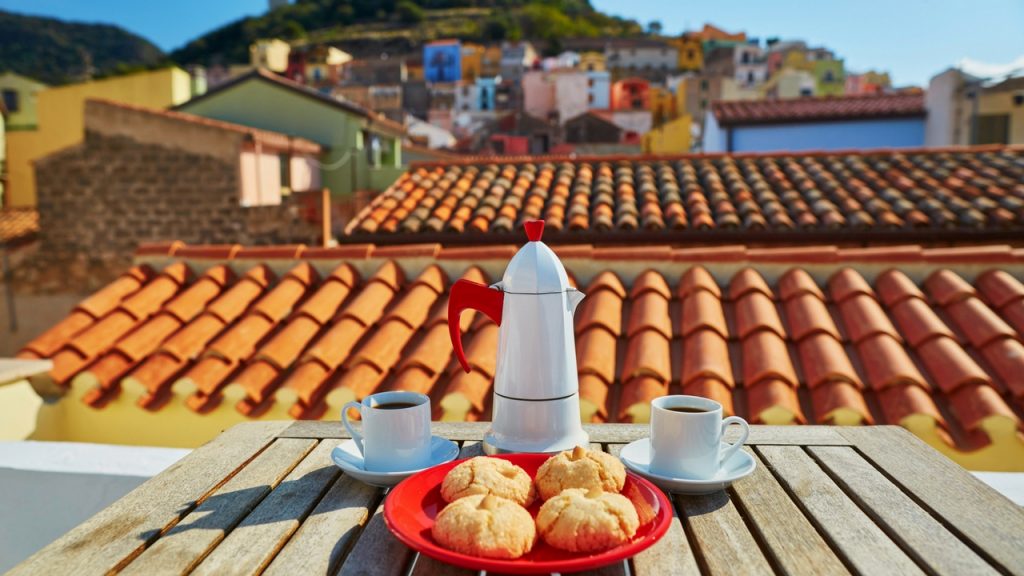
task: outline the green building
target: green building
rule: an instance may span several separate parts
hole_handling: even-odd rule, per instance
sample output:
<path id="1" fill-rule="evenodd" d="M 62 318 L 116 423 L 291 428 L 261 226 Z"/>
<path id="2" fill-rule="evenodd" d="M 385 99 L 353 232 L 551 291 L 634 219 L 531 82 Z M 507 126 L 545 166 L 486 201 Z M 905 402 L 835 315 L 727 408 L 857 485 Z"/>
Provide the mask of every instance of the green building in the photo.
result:
<path id="1" fill-rule="evenodd" d="M 221 85 L 175 108 L 182 112 L 305 138 L 318 143 L 326 149 L 321 158 L 321 182 L 336 195 L 345 195 L 364 190 L 382 191 L 392 184 L 404 170 L 402 163 L 402 140 L 405 134 L 403 126 L 357 104 L 338 100 L 265 70 L 257 70 Z"/>
<path id="2" fill-rule="evenodd" d="M 817 84 L 816 95 L 823 96 L 840 96 L 845 94 L 845 78 L 844 61 L 840 59 L 831 59 L 827 60 L 815 60 L 813 63 L 813 72 Z"/>

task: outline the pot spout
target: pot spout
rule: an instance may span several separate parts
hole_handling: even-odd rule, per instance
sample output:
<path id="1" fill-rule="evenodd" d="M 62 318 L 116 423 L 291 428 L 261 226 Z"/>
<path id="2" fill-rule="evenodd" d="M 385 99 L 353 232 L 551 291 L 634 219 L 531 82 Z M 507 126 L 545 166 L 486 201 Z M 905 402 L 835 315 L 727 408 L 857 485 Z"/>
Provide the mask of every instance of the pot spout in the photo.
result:
<path id="1" fill-rule="evenodd" d="M 586 296 L 583 292 L 575 289 L 570 289 L 566 291 L 566 296 L 567 308 L 570 314 L 574 316 L 579 304 L 583 301 Z"/>

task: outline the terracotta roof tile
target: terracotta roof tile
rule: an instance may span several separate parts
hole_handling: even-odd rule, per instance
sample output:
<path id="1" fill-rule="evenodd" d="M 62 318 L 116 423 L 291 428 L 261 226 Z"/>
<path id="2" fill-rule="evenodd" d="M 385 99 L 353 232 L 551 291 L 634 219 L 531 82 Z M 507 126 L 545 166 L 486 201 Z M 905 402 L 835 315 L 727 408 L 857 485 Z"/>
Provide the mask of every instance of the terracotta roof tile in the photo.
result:
<path id="1" fill-rule="evenodd" d="M 712 330 L 704 329 L 691 334 L 683 339 L 683 360 L 681 384 L 685 386 L 700 378 L 716 378 L 731 388 L 734 383 L 732 369 L 727 342 L 723 336 Z"/>
<path id="2" fill-rule="evenodd" d="M 920 93 L 900 94 L 828 96 L 787 99 L 716 101 L 712 103 L 712 111 L 721 125 L 740 125 L 788 122 L 805 122 L 912 116 L 924 117 L 925 113 L 924 98 Z"/>
<path id="3" fill-rule="evenodd" d="M 810 395 L 816 423 L 822 424 L 849 425 L 869 424 L 873 422 L 863 396 L 858 388 L 849 382 L 844 381 L 832 380 L 812 389 Z"/>
<path id="4" fill-rule="evenodd" d="M 949 337 L 941 336 L 930 340 L 917 347 L 917 352 L 925 368 L 929 373 L 933 382 L 944 392 L 948 394 L 960 387 L 970 383 L 980 383 L 991 384 L 989 377 L 956 341 Z"/>
<path id="5" fill-rule="evenodd" d="M 825 332 L 815 332 L 799 343 L 797 347 L 806 384 L 812 389 L 826 383 L 836 381 L 847 382 L 860 387 L 861 383 L 859 377 L 853 367 L 841 343 L 833 336 Z"/>
<path id="6" fill-rule="evenodd" d="M 782 381 L 794 387 L 799 383 L 785 340 L 773 331 L 762 330 L 752 333 L 742 341 L 742 349 L 743 383 L 748 389 L 765 380 Z"/>
<path id="7" fill-rule="evenodd" d="M 789 328 L 789 335 L 794 342 L 799 342 L 808 336 L 817 333 L 825 333 L 840 341 L 841 337 L 826 305 L 818 296 L 810 293 L 804 293 L 785 302 L 784 307 Z"/>
<path id="8" fill-rule="evenodd" d="M 781 425 L 799 423 L 806 423 L 806 419 L 801 408 L 796 389 L 786 381 L 769 378 L 747 388 L 746 395 L 748 404 L 747 408 L 751 423 L 758 424 Z"/>
<path id="9" fill-rule="evenodd" d="M 737 269 L 733 263 L 696 268 L 671 260 L 638 275 L 634 264 L 609 260 L 572 271 L 590 280 L 577 315 L 577 365 L 580 373 L 581 415 L 591 421 L 644 421 L 650 398 L 670 391 L 710 396 L 752 421 L 775 424 L 808 422 L 905 424 L 915 429 L 934 421 L 940 438 L 962 451 L 974 450 L 1016 426 L 1024 398 L 1024 348 L 1015 310 L 1024 311 L 1024 298 L 1017 297 L 1020 264 L 1008 259 L 1002 273 L 973 265 L 930 276 L 925 290 L 901 271 L 888 271 L 869 281 L 878 264 L 853 272 L 829 263 L 789 267 Z M 454 362 L 446 323 L 447 289 L 458 274 L 478 282 L 488 281 L 477 267 L 464 268 L 453 259 L 438 267 L 420 256 L 380 261 L 373 275 L 361 282 L 351 262 L 329 261 L 333 273 L 318 278 L 312 268 L 324 269 L 304 252 L 293 271 L 277 279 L 268 267 L 254 263 L 239 278 L 217 264 L 193 281 L 150 273 L 121 279 L 87 307 L 98 316 L 77 307 L 54 331 L 58 338 L 40 340 L 21 354 L 49 351 L 57 366 L 46 378 L 68 382 L 85 391 L 82 400 L 100 410 L 123 397 L 151 412 L 182 403 L 201 414 L 229 408 L 254 419 L 275 405 L 297 418 L 335 417 L 337 402 L 381 390 L 414 390 L 432 395 L 437 417 L 488 420 L 498 327 L 480 314 L 464 314 L 461 320 L 473 372 L 463 377 Z M 139 294 L 130 314 L 123 306 Z M 486 261 L 489 271 L 505 263 Z M 830 278 L 826 287 L 813 278 Z"/>
<path id="10" fill-rule="evenodd" d="M 720 299 L 711 292 L 706 290 L 699 290 L 686 297 L 683 301 L 683 311 L 681 336 L 685 338 L 697 330 L 712 329 L 724 338 L 728 338 L 728 330 Z"/>
<path id="11" fill-rule="evenodd" d="M 908 240 L 924 230 L 958 234 L 1000 234 L 1024 228 L 1019 189 L 1021 149 L 1014 147 L 989 146 L 966 149 L 916 149 L 753 154 L 626 157 L 531 157 L 503 160 L 500 165 L 488 157 L 416 165 L 353 220 L 346 230 L 353 240 L 370 235 L 422 236 L 425 241 L 440 241 L 450 234 L 475 234 L 479 243 L 508 244 L 507 234 L 525 218 L 545 218 L 550 239 L 587 233 L 589 243 L 615 245 L 596 249 L 586 257 L 622 259 L 664 257 L 696 262 L 716 262 L 746 258 L 756 262 L 781 261 L 836 262 L 842 255 L 835 247 L 806 245 L 795 248 L 736 250 L 730 247 L 682 248 L 649 244 L 651 235 L 676 235 L 680 238 L 720 237 L 739 231 L 757 233 L 761 238 L 793 243 L 793 236 L 809 232 L 843 241 L 851 234 L 884 234 L 888 241 L 906 234 Z M 892 262 L 920 256 L 933 261 L 990 261 L 1007 257 L 1010 247 L 998 246 L 983 248 L 938 248 L 922 253 L 908 247 L 855 249 L 847 257 Z M 913 100 L 920 107 L 921 95 L 891 95 L 867 97 L 723 102 L 723 107 L 797 108 L 805 112 L 841 109 L 861 112 L 871 103 Z M 374 252 L 380 258 L 411 256 L 405 248 L 395 248 L 396 252 Z M 970 169 L 973 177 L 947 177 L 961 169 Z M 647 246 L 628 246 L 633 238 Z M 446 185 L 451 181 L 465 182 L 462 186 Z"/>
<path id="12" fill-rule="evenodd" d="M 877 333 L 857 344 L 857 351 L 865 370 L 867 382 L 875 389 L 879 390 L 896 385 L 915 385 L 927 387 L 925 380 L 900 342 L 887 333 Z"/>

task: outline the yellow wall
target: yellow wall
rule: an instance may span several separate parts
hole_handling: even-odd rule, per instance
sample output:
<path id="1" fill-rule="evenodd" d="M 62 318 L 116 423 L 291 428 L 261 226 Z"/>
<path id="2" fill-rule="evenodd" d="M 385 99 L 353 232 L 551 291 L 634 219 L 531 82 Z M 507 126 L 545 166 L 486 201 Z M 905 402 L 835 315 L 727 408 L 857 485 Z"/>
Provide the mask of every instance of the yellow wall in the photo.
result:
<path id="1" fill-rule="evenodd" d="M 675 118 L 677 113 L 675 106 L 675 96 L 665 88 L 653 87 L 649 89 L 649 106 L 652 113 L 652 121 L 655 126 L 669 121 Z"/>
<path id="2" fill-rule="evenodd" d="M 689 115 L 685 114 L 673 120 L 653 129 L 642 137 L 642 148 L 644 153 L 653 154 L 686 153 L 690 151 L 691 141 L 691 124 L 692 120 Z"/>
<path id="3" fill-rule="evenodd" d="M 997 92 L 983 92 L 978 105 L 978 115 L 997 115 L 1009 114 L 1009 144 L 1024 144 L 1024 106 L 1013 105 L 1013 96 L 1019 92 L 1012 90 L 1004 90 Z M 967 101 L 966 109 L 970 111 L 970 101 Z M 10 139 L 10 132 L 7 139 Z"/>
<path id="4" fill-rule="evenodd" d="M 463 80 L 474 80 L 482 76 L 484 46 L 477 44 L 467 43 L 462 45 L 461 52 L 461 76 Z"/>
<path id="5" fill-rule="evenodd" d="M 579 69 L 587 71 L 606 71 L 606 61 L 604 55 L 598 52 L 583 52 L 580 56 Z"/>
<path id="6" fill-rule="evenodd" d="M 34 128 L 37 124 L 37 94 L 48 87 L 47 86 L 30 78 L 13 73 L 7 72 L 0 75 L 0 90 L 10 89 L 18 93 L 19 109 L 16 113 L 9 110 L 6 125 L 8 130 L 25 129 Z"/>
<path id="7" fill-rule="evenodd" d="M 683 37 L 677 39 L 674 43 L 678 50 L 678 68 L 682 70 L 700 71 L 703 67 L 703 54 L 702 43 L 699 38 L 687 38 Z"/>
<path id="8" fill-rule="evenodd" d="M 83 110 L 85 100 L 91 98 L 106 99 L 154 108 L 166 108 L 185 102 L 191 96 L 191 83 L 188 73 L 178 68 L 166 69 L 47 89 L 38 93 L 38 129 L 33 131 L 18 131 L 8 135 L 8 166 L 10 177 L 7 193 L 10 204 L 14 206 L 34 206 L 36 202 L 35 182 L 32 161 L 56 151 L 81 142 L 84 134 Z"/>

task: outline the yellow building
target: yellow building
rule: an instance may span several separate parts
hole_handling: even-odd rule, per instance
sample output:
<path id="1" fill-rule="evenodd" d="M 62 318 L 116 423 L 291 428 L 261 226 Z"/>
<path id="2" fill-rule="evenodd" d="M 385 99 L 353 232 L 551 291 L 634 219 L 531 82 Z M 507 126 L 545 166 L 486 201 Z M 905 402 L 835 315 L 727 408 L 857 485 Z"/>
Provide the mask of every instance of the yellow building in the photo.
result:
<path id="1" fill-rule="evenodd" d="M 483 59 L 485 47 L 479 44 L 469 43 L 464 43 L 461 47 L 461 78 L 464 80 L 475 80 L 483 75 Z"/>
<path id="2" fill-rule="evenodd" d="M 279 73 L 284 72 L 287 68 L 291 47 L 289 43 L 276 38 L 274 39 L 259 39 L 250 46 L 250 63 L 253 68 L 264 68 Z"/>
<path id="3" fill-rule="evenodd" d="M 588 52 L 584 52 L 579 55 L 579 69 L 586 71 L 606 71 L 606 62 L 604 54 L 599 52 L 589 51 Z"/>
<path id="4" fill-rule="evenodd" d="M 37 124 L 37 94 L 48 87 L 47 86 L 30 78 L 10 72 L 0 74 L 0 94 L 7 113 L 6 130 L 33 129 Z"/>
<path id="5" fill-rule="evenodd" d="M 83 112 L 85 99 L 104 99 L 153 108 L 166 108 L 183 103 L 191 97 L 191 80 L 187 72 L 175 67 L 159 70 L 57 87 L 39 91 L 37 101 L 38 125 L 36 129 L 8 132 L 7 139 L 8 182 L 6 193 L 9 206 L 34 206 L 36 202 L 35 177 L 32 162 L 55 151 L 81 142 L 84 134 Z"/>
<path id="6" fill-rule="evenodd" d="M 702 41 L 699 36 L 685 34 L 672 42 L 676 47 L 678 51 L 678 69 L 685 71 L 700 71 L 703 67 L 703 52 Z"/>
<path id="7" fill-rule="evenodd" d="M 642 151 L 646 154 L 674 154 L 690 152 L 691 142 L 691 131 L 692 119 L 687 113 L 655 127 L 642 137 Z"/>
<path id="8" fill-rule="evenodd" d="M 669 121 L 675 118 L 677 114 L 676 99 L 675 95 L 667 89 L 659 87 L 651 87 L 648 92 L 649 96 L 649 105 L 652 115 L 652 125 L 656 126 Z"/>

